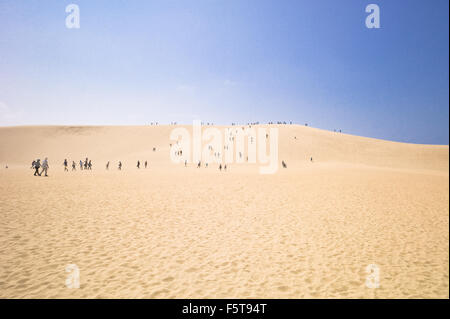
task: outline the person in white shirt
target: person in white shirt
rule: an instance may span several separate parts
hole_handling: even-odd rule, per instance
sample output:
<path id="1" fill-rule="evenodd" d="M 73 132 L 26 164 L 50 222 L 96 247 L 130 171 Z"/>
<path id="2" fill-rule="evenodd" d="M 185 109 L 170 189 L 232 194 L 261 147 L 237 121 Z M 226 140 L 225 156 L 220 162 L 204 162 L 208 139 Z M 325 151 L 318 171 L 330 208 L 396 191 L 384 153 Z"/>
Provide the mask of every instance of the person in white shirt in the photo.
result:
<path id="1" fill-rule="evenodd" d="M 47 178 L 48 174 L 47 176 L 47 171 L 49 167 L 48 162 L 48 158 L 46 157 L 42 163 L 42 167 L 41 176 L 43 172 L 44 173 L 45 173 L 44 177 L 45 175 Z"/>

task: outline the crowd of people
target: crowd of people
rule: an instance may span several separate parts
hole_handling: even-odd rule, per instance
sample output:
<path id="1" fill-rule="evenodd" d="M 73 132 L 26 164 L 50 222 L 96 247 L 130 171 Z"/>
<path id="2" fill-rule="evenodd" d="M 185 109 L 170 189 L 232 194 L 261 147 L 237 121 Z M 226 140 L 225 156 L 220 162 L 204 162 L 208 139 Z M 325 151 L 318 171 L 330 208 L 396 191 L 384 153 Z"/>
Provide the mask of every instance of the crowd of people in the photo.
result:
<path id="1" fill-rule="evenodd" d="M 49 166 L 48 160 L 47 156 L 41 164 L 41 159 L 33 160 L 31 167 L 34 171 L 34 176 L 42 176 L 43 173 L 47 178 Z M 92 161 L 87 158 L 84 161 L 80 160 L 79 165 L 81 170 L 92 170 L 92 165 L 93 167 Z M 65 173 L 69 171 L 68 167 L 69 163 L 67 159 L 64 159 L 63 164 Z M 217 168 L 221 171 L 227 171 L 227 164 L 222 165 L 221 162 Z M 72 171 L 76 171 L 76 164 L 73 160 L 71 165 Z M 122 170 L 123 163 L 120 160 L 118 163 L 118 170 Z M 141 167 L 141 161 L 139 159 L 136 166 L 139 170 Z M 148 167 L 148 163 L 146 159 L 143 165 L 145 169 Z M 201 168 L 202 164 L 201 161 L 198 161 L 197 168 Z M 106 165 L 106 170 L 109 170 L 110 162 L 109 160 Z M 287 164 L 283 161 L 282 162 L 283 168 L 287 168 Z M 188 163 L 186 159 L 184 162 L 184 165 L 186 168 Z M 208 168 L 208 162 L 205 163 L 205 168 Z M 313 159 L 311 156 L 310 160 L 312 163 Z"/>

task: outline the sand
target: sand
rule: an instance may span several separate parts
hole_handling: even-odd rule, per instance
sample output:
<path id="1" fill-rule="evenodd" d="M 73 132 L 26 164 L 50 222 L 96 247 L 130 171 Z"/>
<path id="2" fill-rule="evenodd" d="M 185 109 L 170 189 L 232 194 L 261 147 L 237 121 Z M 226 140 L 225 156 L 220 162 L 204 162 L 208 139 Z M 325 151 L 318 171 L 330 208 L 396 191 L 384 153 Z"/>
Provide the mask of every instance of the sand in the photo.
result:
<path id="1" fill-rule="evenodd" d="M 0 127 L 0 298 L 449 298 L 449 147 L 406 144 L 353 136 L 294 125 L 279 126 L 280 134 L 279 162 L 284 159 L 288 167 L 272 175 L 260 175 L 256 165 L 230 164 L 227 172 L 219 172 L 216 165 L 199 169 L 171 163 L 169 159 L 169 136 L 172 126 L 125 127 Z M 94 170 L 64 173 L 62 163 L 65 158 L 77 161 L 87 156 L 93 160 Z M 31 160 L 48 156 L 50 165 L 49 178 L 32 176 Z M 65 286 L 67 264 L 76 264 L 80 271 L 80 289 L 70 289 Z M 367 288 L 366 283 L 366 266 L 376 264 L 379 269 L 379 288 Z M 139 170 L 135 167 L 137 159 L 149 162 L 149 168 Z M 125 164 L 122 171 L 116 170 L 119 159 Z M 104 167 L 109 159 L 112 165 L 108 172 Z"/>

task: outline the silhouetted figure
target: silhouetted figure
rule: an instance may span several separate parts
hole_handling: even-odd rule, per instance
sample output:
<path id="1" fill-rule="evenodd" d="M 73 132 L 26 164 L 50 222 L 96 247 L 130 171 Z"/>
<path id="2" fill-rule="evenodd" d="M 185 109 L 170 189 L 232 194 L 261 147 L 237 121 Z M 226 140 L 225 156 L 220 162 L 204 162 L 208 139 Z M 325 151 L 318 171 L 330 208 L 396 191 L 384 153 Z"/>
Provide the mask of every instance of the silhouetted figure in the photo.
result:
<path id="1" fill-rule="evenodd" d="M 31 169 L 34 169 L 36 161 L 34 160 L 33 160 L 31 165 Z"/>
<path id="2" fill-rule="evenodd" d="M 86 158 L 84 164 L 84 169 L 87 170 L 88 168 L 88 158 Z"/>
<path id="3" fill-rule="evenodd" d="M 220 172 L 222 169 L 222 165 L 220 163 L 219 168 Z"/>
<path id="4" fill-rule="evenodd" d="M 187 166 L 187 160 L 185 160 L 184 165 L 186 168 Z"/>
<path id="5" fill-rule="evenodd" d="M 118 168 L 120 171 L 122 169 L 122 165 L 121 161 L 119 161 Z"/>
<path id="6" fill-rule="evenodd" d="M 311 156 L 310 161 L 313 162 L 313 158 Z"/>
<path id="7" fill-rule="evenodd" d="M 197 167 L 198 168 L 202 167 L 201 166 L 201 161 L 199 161 Z"/>
<path id="8" fill-rule="evenodd" d="M 40 159 L 37 159 L 35 163 L 34 162 L 34 167 L 35 171 L 34 176 L 41 176 L 41 173 L 40 175 L 39 170 L 41 166 Z"/>
<path id="9" fill-rule="evenodd" d="M 146 169 L 148 164 L 146 160 L 144 164 L 144 165 Z"/>
<path id="10" fill-rule="evenodd" d="M 228 170 L 227 169 L 227 165 L 225 163 L 224 167 L 224 171 Z"/>
<path id="11" fill-rule="evenodd" d="M 109 166 L 110 162 L 108 161 L 106 165 L 106 170 L 109 170 Z"/>
<path id="12" fill-rule="evenodd" d="M 283 168 L 287 168 L 287 166 L 285 162 L 283 160 L 282 163 Z"/>
<path id="13" fill-rule="evenodd" d="M 138 159 L 137 163 L 137 167 L 139 170 L 140 166 L 140 161 Z"/>
<path id="14" fill-rule="evenodd" d="M 92 163 L 90 159 L 88 162 L 88 169 L 91 170 L 92 170 Z"/>
<path id="15" fill-rule="evenodd" d="M 72 163 L 72 171 L 76 170 L 76 164 L 74 160 Z"/>
<path id="16" fill-rule="evenodd" d="M 68 163 L 67 159 L 65 159 L 63 164 L 64 166 L 64 171 L 67 171 L 68 173 Z"/>
<path id="17" fill-rule="evenodd" d="M 80 169 L 81 170 L 83 170 L 83 163 L 81 159 L 79 163 Z"/>

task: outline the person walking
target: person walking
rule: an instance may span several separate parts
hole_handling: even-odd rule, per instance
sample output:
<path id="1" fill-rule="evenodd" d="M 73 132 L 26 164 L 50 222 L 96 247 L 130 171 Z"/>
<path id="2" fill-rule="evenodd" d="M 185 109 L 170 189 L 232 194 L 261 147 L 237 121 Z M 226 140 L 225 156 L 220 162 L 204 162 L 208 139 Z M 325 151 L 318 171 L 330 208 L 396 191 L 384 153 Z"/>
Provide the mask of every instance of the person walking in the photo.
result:
<path id="1" fill-rule="evenodd" d="M 122 165 L 121 161 L 119 161 L 118 168 L 120 171 L 122 169 Z"/>
<path id="2" fill-rule="evenodd" d="M 64 171 L 67 171 L 68 173 L 68 163 L 67 159 L 65 159 L 63 164 L 64 166 Z"/>
<path id="3" fill-rule="evenodd" d="M 140 166 L 140 161 L 138 159 L 137 163 L 137 167 L 139 170 Z"/>
<path id="4" fill-rule="evenodd" d="M 148 164 L 146 160 L 144 164 L 145 168 L 146 169 Z"/>
<path id="5" fill-rule="evenodd" d="M 40 172 L 39 174 L 39 169 L 41 165 L 40 163 L 40 159 L 38 159 L 34 162 L 34 166 L 33 167 L 35 170 L 34 176 L 41 176 Z"/>
<path id="6" fill-rule="evenodd" d="M 74 171 L 75 170 L 76 172 L 76 164 L 74 160 L 72 163 L 72 171 Z"/>
<path id="7" fill-rule="evenodd" d="M 108 161 L 106 165 L 106 170 L 109 170 L 109 166 L 110 162 Z"/>
<path id="8" fill-rule="evenodd" d="M 88 162 L 88 169 L 91 170 L 92 170 L 92 163 L 90 159 Z"/>
<path id="9" fill-rule="evenodd" d="M 46 174 L 43 176 L 48 177 L 47 172 L 49 168 L 48 159 L 47 157 L 46 157 L 43 162 L 42 165 L 42 167 L 41 176 L 43 172 L 44 173 Z"/>
<path id="10" fill-rule="evenodd" d="M 83 163 L 81 159 L 79 162 L 80 170 L 83 170 Z"/>

